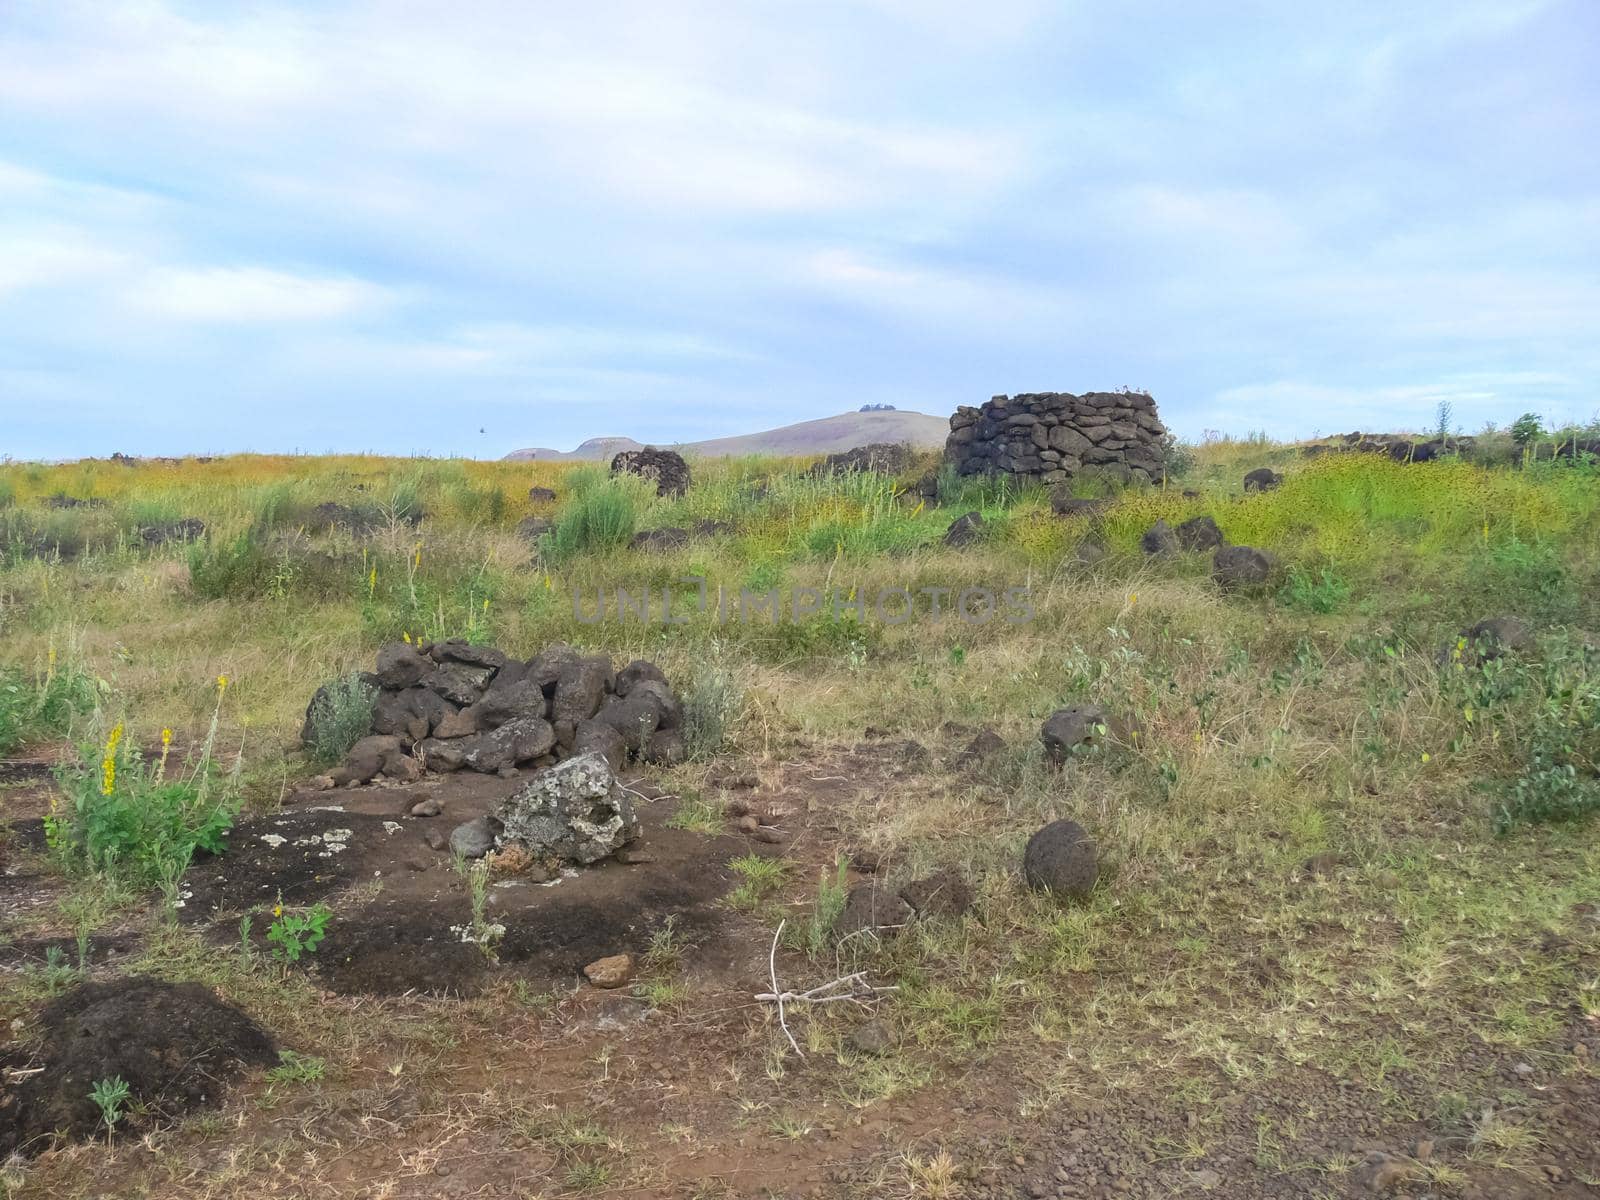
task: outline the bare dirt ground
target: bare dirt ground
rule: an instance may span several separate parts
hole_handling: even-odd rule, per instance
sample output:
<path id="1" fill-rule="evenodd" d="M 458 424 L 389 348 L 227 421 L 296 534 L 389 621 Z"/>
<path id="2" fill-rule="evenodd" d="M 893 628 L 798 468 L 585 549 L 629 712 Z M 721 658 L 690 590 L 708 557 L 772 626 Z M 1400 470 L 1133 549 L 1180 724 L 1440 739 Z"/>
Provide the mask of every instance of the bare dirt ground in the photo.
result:
<path id="1" fill-rule="evenodd" d="M 297 1056 L 226 1091 L 219 1106 L 141 1138 L 47 1150 L 6 1194 L 17 1196 L 628 1197 L 1284 1197 L 1392 1194 L 1482 1199 L 1591 1196 L 1600 1173 L 1600 1101 L 1588 1063 L 1600 1040 L 1586 1014 L 1571 1009 L 1546 1037 L 1514 1051 L 1481 1043 L 1445 1062 L 1425 1062 L 1428 1037 L 1399 1003 L 1389 1027 L 1356 1028 L 1307 1008 L 1305 1038 L 1392 1043 L 1388 1067 L 1334 1071 L 1287 1048 L 1276 1070 L 1196 1066 L 1152 1021 L 1064 1040 L 1038 1012 L 982 992 L 995 944 L 1007 941 L 1006 920 L 982 902 L 966 919 L 907 934 L 858 961 L 773 947 L 774 914 L 798 921 L 820 875 L 843 855 L 855 880 L 906 875 L 884 848 L 897 795 L 933 796 L 972 787 L 972 771 L 940 763 L 917 744 L 877 737 L 855 745 L 795 745 L 765 761 L 720 765 L 696 802 L 727 813 L 721 828 L 681 828 L 685 801 L 649 779 L 634 780 L 644 829 L 634 857 L 552 880 L 496 879 L 486 913 L 506 928 L 492 958 L 461 934 L 472 923 L 468 890 L 437 835 L 484 811 L 517 781 L 455 775 L 412 785 L 291 793 L 281 809 L 237 824 L 227 854 L 190 868 L 176 925 L 140 911 L 88 940 L 90 975 L 138 969 L 202 981 L 256 1018 Z M 56 914 L 70 886 L 42 865 L 40 823 L 51 788 L 35 761 L 6 765 L 7 870 L 0 880 L 1 968 L 12 1063 L 26 1058 L 29 1013 L 54 962 L 77 959 L 78 941 Z M 1293 991 L 1293 948 L 1251 927 L 1248 902 L 1220 895 L 1222 975 L 1198 967 L 1195 997 L 1221 1013 Z M 287 979 L 264 959 L 260 921 L 241 939 L 240 916 L 264 912 L 281 897 L 286 906 L 326 902 L 336 913 L 323 947 Z M 1032 981 L 1057 1006 L 1092 1011 L 1103 988 L 1163 986 L 1157 967 L 1169 948 L 1153 943 L 1095 970 L 1049 969 Z M 784 987 L 801 990 L 856 966 L 903 989 L 870 1002 L 788 1012 L 801 1052 L 790 1050 L 771 1004 L 756 1001 L 777 973 Z M 1599 974 L 1594 909 L 1568 913 L 1528 952 Z M 632 989 L 600 990 L 582 982 L 583 964 L 625 950 L 644 963 Z M 732 860 L 748 855 L 790 864 L 770 894 L 740 898 Z M 1345 867 L 1313 863 L 1295 887 L 1329 889 Z M 1303 935 L 1334 947 L 1343 931 L 1332 917 Z M 756 812 L 770 833 L 741 834 L 732 813 Z M 960 984 L 932 977 L 936 961 L 965 962 Z M 431 797 L 442 814 L 415 818 L 411 807 Z"/>

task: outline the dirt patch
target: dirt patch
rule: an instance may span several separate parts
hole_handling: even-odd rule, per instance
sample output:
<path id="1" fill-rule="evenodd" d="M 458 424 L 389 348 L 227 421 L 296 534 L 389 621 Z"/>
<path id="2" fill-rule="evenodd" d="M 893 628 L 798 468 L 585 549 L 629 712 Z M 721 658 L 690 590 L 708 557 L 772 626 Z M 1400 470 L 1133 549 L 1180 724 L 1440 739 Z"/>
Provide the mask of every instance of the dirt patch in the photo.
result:
<path id="1" fill-rule="evenodd" d="M 629 863 L 609 860 L 548 879 L 516 875 L 495 879 L 487 890 L 483 925 L 499 928 L 490 955 L 478 943 L 468 881 L 457 871 L 445 841 L 453 827 L 483 815 L 520 786 L 520 781 L 456 774 L 401 787 L 350 788 L 298 796 L 283 811 L 235 826 L 225 854 L 192 867 L 184 886 L 184 921 L 210 924 L 217 941 L 237 939 L 239 914 L 269 909 L 280 896 L 288 907 L 325 903 L 334 911 L 325 940 L 308 964 L 338 993 L 473 995 L 498 978 L 520 978 L 543 988 L 576 983 L 583 965 L 608 954 L 644 952 L 653 933 L 671 920 L 677 935 L 699 945 L 698 965 L 712 970 L 735 955 L 719 933 L 730 915 L 719 902 L 733 884 L 727 862 L 749 849 L 741 837 L 710 837 L 667 826 L 677 801 L 637 802 L 642 835 L 629 847 Z M 411 808 L 430 799 L 443 811 L 437 817 L 412 817 Z M 269 918 L 257 917 L 252 933 L 260 946 Z"/>
<path id="2" fill-rule="evenodd" d="M 99 1081 L 120 1078 L 129 1085 L 128 1112 L 118 1132 L 133 1132 L 219 1100 L 224 1084 L 246 1066 L 268 1066 L 278 1061 L 272 1037 L 251 1020 L 198 984 L 171 984 L 142 976 L 108 983 L 86 983 L 45 1006 L 34 1023 L 41 1040 L 35 1054 L 8 1054 L 0 1081 L 0 1158 L 15 1151 L 30 1155 L 43 1150 L 57 1131 L 72 1139 L 90 1138 L 102 1124 L 102 1114 L 89 1095 Z"/>

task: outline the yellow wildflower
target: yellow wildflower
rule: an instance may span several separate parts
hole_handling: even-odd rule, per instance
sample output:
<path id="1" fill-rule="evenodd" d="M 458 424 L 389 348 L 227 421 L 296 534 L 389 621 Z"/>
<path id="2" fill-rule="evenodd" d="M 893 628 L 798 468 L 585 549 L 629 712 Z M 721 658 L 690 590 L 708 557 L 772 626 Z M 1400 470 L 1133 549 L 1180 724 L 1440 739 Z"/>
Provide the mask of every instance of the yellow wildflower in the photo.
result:
<path id="1" fill-rule="evenodd" d="M 1431 762 L 1431 755 L 1424 751 L 1421 756 L 1421 762 L 1424 764 Z"/>
<path id="2" fill-rule="evenodd" d="M 113 793 L 116 775 L 116 757 L 119 744 L 123 734 L 123 724 L 119 722 L 112 731 L 108 739 L 102 764 L 102 795 L 109 796 Z"/>
<path id="3" fill-rule="evenodd" d="M 219 696 L 224 693 L 229 685 L 229 677 L 225 674 L 219 674 L 217 678 L 217 685 Z"/>

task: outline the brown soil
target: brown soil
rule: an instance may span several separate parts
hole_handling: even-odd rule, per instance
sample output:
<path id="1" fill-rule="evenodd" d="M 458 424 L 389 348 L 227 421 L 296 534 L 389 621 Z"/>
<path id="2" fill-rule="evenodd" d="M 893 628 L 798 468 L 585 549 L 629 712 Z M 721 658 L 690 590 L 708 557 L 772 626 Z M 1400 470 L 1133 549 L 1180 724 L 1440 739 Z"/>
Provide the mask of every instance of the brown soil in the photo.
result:
<path id="1" fill-rule="evenodd" d="M 240 823 L 231 833 L 227 854 L 193 867 L 186 881 L 185 920 L 211 922 L 219 939 L 237 937 L 239 915 L 271 908 L 280 896 L 289 907 L 325 903 L 334 911 L 324 943 L 310 962 L 332 990 L 345 994 L 398 995 L 411 992 L 470 995 L 499 979 L 520 978 L 542 988 L 576 981 L 585 964 L 615 953 L 643 954 L 651 935 L 670 919 L 677 934 L 712 949 L 726 940 L 718 934 L 730 915 L 718 902 L 732 883 L 726 863 L 745 849 L 741 838 L 707 836 L 666 827 L 677 801 L 636 802 L 643 832 L 629 850 L 653 860 L 627 865 L 611 860 L 546 881 L 540 875 L 496 878 L 489 888 L 484 921 L 504 928 L 489 954 L 474 941 L 469 884 L 456 870 L 449 849 L 433 849 L 456 825 L 482 816 L 521 782 L 465 773 L 436 777 L 406 787 L 366 787 L 295 795 L 281 813 Z M 412 817 L 409 810 L 424 798 L 438 801 L 444 811 L 437 817 Z M 256 918 L 253 931 L 259 940 L 270 918 Z"/>
<path id="2" fill-rule="evenodd" d="M 154 1123 L 220 1100 L 222 1086 L 245 1066 L 268 1066 L 278 1061 L 272 1038 L 246 1016 L 196 984 L 176 984 L 137 977 L 110 982 L 83 984 L 45 1006 L 34 1024 L 40 1041 L 32 1054 L 14 1051 L 6 1055 L 0 1083 L 0 1158 L 14 1151 L 32 1155 L 45 1148 L 53 1132 L 75 1140 L 90 1137 L 102 1126 L 102 1114 L 89 1094 L 100 1081 L 120 1078 L 129 1085 L 128 1115 L 119 1125 L 119 1132 L 135 1132 Z"/>

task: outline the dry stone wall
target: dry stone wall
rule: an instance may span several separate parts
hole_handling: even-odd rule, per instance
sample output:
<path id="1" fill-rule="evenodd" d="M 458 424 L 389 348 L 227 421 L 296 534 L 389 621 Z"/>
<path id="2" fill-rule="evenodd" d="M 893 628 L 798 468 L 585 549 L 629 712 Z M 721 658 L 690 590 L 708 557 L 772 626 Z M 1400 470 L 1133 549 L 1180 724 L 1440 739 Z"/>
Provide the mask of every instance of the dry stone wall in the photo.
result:
<path id="1" fill-rule="evenodd" d="M 1009 474 L 1050 484 L 1080 475 L 1101 475 L 1125 482 L 1158 482 L 1164 475 L 1163 427 L 1150 394 L 1120 392 L 1083 394 L 1045 393 L 996 396 L 980 407 L 961 406 L 951 418 L 945 453 L 960 474 Z"/>

